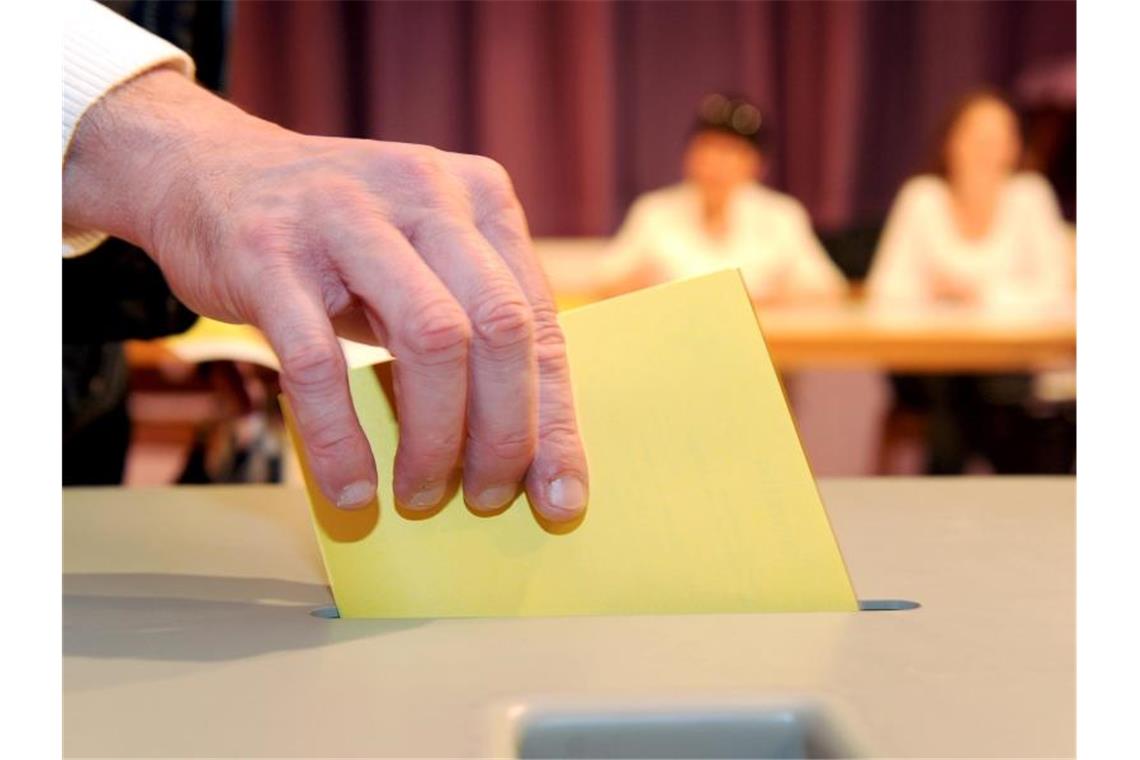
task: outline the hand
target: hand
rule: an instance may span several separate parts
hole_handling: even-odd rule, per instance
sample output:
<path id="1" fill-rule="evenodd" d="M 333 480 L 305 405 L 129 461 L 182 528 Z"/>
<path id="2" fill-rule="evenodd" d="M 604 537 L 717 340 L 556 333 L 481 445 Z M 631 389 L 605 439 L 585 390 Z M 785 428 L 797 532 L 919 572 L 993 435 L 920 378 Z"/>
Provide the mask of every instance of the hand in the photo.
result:
<path id="1" fill-rule="evenodd" d="M 392 352 L 401 432 L 394 477 L 395 498 L 407 509 L 428 510 L 438 505 L 461 465 L 464 496 L 473 509 L 491 512 L 514 499 L 523 483 L 540 514 L 557 522 L 576 518 L 587 501 L 587 467 L 576 423 L 563 338 L 545 279 L 532 250 L 524 214 L 505 171 L 492 160 L 414 145 L 300 135 L 252 117 L 170 71 L 156 69 L 109 93 L 83 117 L 64 166 L 64 221 L 69 224 L 101 230 L 138 244 L 157 261 L 175 293 L 191 308 L 215 319 L 253 324 L 263 331 L 281 361 L 281 385 L 291 404 L 313 474 L 328 498 L 343 508 L 361 507 L 376 496 L 376 467 L 350 401 L 345 363 L 335 335 L 381 342 Z"/>
<path id="2" fill-rule="evenodd" d="M 976 305 L 980 303 L 982 290 L 975 278 L 951 271 L 934 272 L 931 280 L 931 291 L 936 299 L 953 302 L 964 305 Z"/>

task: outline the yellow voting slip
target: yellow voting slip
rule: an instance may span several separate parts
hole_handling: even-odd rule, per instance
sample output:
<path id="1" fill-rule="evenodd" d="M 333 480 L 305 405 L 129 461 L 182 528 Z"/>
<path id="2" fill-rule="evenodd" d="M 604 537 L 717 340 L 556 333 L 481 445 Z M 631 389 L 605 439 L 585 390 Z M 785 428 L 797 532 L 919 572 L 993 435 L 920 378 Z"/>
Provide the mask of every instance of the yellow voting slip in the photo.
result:
<path id="1" fill-rule="evenodd" d="M 479 517 L 468 511 L 460 495 L 430 519 L 410 520 L 395 512 L 391 495 L 392 462 L 398 439 L 386 364 L 351 371 L 350 381 L 356 409 L 378 462 L 381 503 L 353 513 L 337 510 L 321 494 L 302 459 L 317 535 L 341 617 L 430 617 L 857 610 L 856 598 L 738 271 L 727 271 L 663 285 L 577 309 L 560 316 L 567 340 L 580 423 L 590 467 L 591 500 L 585 517 L 572 532 L 555 535 L 540 527 L 524 496 L 497 517 Z"/>

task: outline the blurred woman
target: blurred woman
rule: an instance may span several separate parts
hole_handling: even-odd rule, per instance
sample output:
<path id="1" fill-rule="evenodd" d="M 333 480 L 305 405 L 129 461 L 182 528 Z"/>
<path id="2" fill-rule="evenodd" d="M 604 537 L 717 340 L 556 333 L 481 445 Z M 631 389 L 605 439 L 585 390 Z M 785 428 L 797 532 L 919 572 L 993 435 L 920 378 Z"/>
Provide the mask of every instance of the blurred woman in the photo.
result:
<path id="1" fill-rule="evenodd" d="M 683 155 L 684 182 L 641 195 L 633 204 L 599 273 L 606 290 L 619 291 L 738 266 L 753 300 L 760 302 L 839 298 L 846 292 L 846 281 L 814 236 L 807 213 L 798 200 L 760 185 L 768 129 L 758 108 L 746 100 L 715 94 L 704 98 Z"/>
<path id="2" fill-rule="evenodd" d="M 1032 314 L 1071 308 L 1074 296 L 1071 241 L 1051 186 L 1040 175 L 1018 171 L 1022 150 L 1018 118 L 1006 100 L 991 90 L 980 90 L 967 95 L 952 109 L 941 132 L 931 172 L 911 179 L 904 185 L 893 205 L 867 282 L 868 301 L 877 306 L 947 303 Z M 897 411 L 921 411 L 927 419 L 928 474 L 963 473 L 972 455 L 983 456 L 998 473 L 1037 472 L 1056 467 L 1053 453 L 1042 449 L 1043 434 L 1026 408 L 1031 395 L 1030 374 L 970 376 L 892 376 Z"/>
<path id="3" fill-rule="evenodd" d="M 1073 301 L 1070 243 L 1055 195 L 1043 176 L 1016 171 L 1022 157 L 1018 119 L 1010 105 L 999 94 L 984 90 L 969 94 L 952 111 L 943 129 L 932 172 L 912 178 L 904 185 L 894 203 L 867 282 L 868 297 L 877 304 L 910 304 L 946 301 L 1002 308 L 1034 309 L 1064 307 Z"/>

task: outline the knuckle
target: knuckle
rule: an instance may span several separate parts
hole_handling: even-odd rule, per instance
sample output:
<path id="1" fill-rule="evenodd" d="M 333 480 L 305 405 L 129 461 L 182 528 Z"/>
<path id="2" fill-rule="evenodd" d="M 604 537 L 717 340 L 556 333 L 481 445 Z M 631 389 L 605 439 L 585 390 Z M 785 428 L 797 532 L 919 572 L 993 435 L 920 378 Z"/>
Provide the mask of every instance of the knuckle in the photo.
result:
<path id="1" fill-rule="evenodd" d="M 477 206 L 483 209 L 484 220 L 491 220 L 502 214 L 507 213 L 513 218 L 521 212 L 521 205 L 517 197 L 513 182 L 507 170 L 498 161 L 482 156 L 474 156 L 470 172 L 472 191 L 477 201 Z"/>
<path id="2" fill-rule="evenodd" d="M 556 368 L 560 367 L 564 368 L 566 360 L 566 343 L 564 334 L 558 322 L 553 304 L 545 303 L 534 307 L 535 329 L 535 342 L 540 368 L 548 368 L 543 365 L 552 365 Z"/>
<path id="3" fill-rule="evenodd" d="M 471 321 L 475 339 L 482 344 L 492 349 L 512 348 L 533 342 L 535 333 L 535 322 L 532 311 L 521 293 L 501 292 L 484 298 L 473 310 Z"/>
<path id="4" fill-rule="evenodd" d="M 462 444 L 462 433 L 458 429 L 433 434 L 421 438 L 416 448 L 417 460 L 426 468 L 448 467 L 453 463 Z"/>
<path id="5" fill-rule="evenodd" d="M 408 203 L 402 213 L 414 235 L 430 235 L 432 230 L 442 233 L 448 229 L 447 221 L 466 218 L 470 215 L 469 202 L 458 179 L 453 175 L 443 157 L 443 152 L 432 147 L 406 153 L 399 161 L 398 177 L 402 180 L 399 184 Z"/>
<path id="6" fill-rule="evenodd" d="M 461 430 L 428 432 L 410 430 L 401 435 L 396 456 L 396 469 L 412 480 L 429 481 L 437 480 L 441 477 L 448 477 L 458 462 L 463 442 L 463 434 Z"/>
<path id="7" fill-rule="evenodd" d="M 401 337 L 401 343 L 411 354 L 423 363 L 459 363 L 465 359 L 472 329 L 469 321 L 457 304 L 439 302 L 417 310 L 404 326 Z"/>
<path id="8" fill-rule="evenodd" d="M 292 391 L 302 394 L 326 390 L 338 381 L 346 372 L 346 364 L 340 348 L 321 341 L 306 341 L 282 349 L 279 357 L 281 364 L 283 378 Z"/>
<path id="9" fill-rule="evenodd" d="M 321 459 L 342 458 L 346 448 L 352 445 L 356 432 L 349 426 L 337 423 L 331 420 L 323 420 L 306 432 L 305 440 L 312 454 Z"/>
<path id="10" fill-rule="evenodd" d="M 442 150 L 428 146 L 419 146 L 414 150 L 410 151 L 402 158 L 400 171 L 406 180 L 415 185 L 436 188 L 443 186 L 446 172 Z"/>
<path id="11" fill-rule="evenodd" d="M 516 432 L 507 432 L 481 439 L 473 437 L 472 444 L 485 450 L 495 459 L 505 461 L 530 461 L 535 455 L 537 442 L 536 435 L 528 431 L 518 431 Z"/>
<path id="12" fill-rule="evenodd" d="M 500 191 L 514 197 L 513 183 L 508 171 L 500 162 L 485 156 L 478 155 L 472 157 L 472 171 L 477 180 L 487 188 Z"/>
<path id="13" fill-rule="evenodd" d="M 548 413 L 539 423 L 538 434 L 544 441 L 558 443 L 577 442 L 579 434 L 572 408 L 566 407 L 560 407 L 552 413 Z"/>
<path id="14" fill-rule="evenodd" d="M 572 410 L 567 409 L 541 421 L 538 430 L 538 437 L 541 442 L 543 469 L 548 467 L 558 471 L 572 470 L 585 474 L 586 467 L 584 451 L 579 431 Z"/>

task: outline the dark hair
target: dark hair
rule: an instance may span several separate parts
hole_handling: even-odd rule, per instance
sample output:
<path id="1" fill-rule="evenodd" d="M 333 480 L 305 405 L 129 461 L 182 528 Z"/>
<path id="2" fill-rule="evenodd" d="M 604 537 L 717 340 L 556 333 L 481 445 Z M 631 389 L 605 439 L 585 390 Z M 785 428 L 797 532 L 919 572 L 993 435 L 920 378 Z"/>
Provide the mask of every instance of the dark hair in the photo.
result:
<path id="1" fill-rule="evenodd" d="M 759 151 L 764 151 L 767 147 L 770 135 L 770 126 L 758 106 L 744 97 L 736 94 L 710 93 L 703 98 L 697 110 L 695 120 L 689 134 L 690 138 L 704 132 L 717 132 L 743 139 Z"/>
<path id="2" fill-rule="evenodd" d="M 931 147 L 925 168 L 925 173 L 935 174 L 943 178 L 947 177 L 948 172 L 946 153 L 950 135 L 967 111 L 977 104 L 986 101 L 993 101 L 1005 106 L 1014 113 L 1020 132 L 1020 118 L 1012 101 L 1004 92 L 995 87 L 983 86 L 968 91 L 958 97 L 944 115 L 935 134 L 935 138 Z"/>

